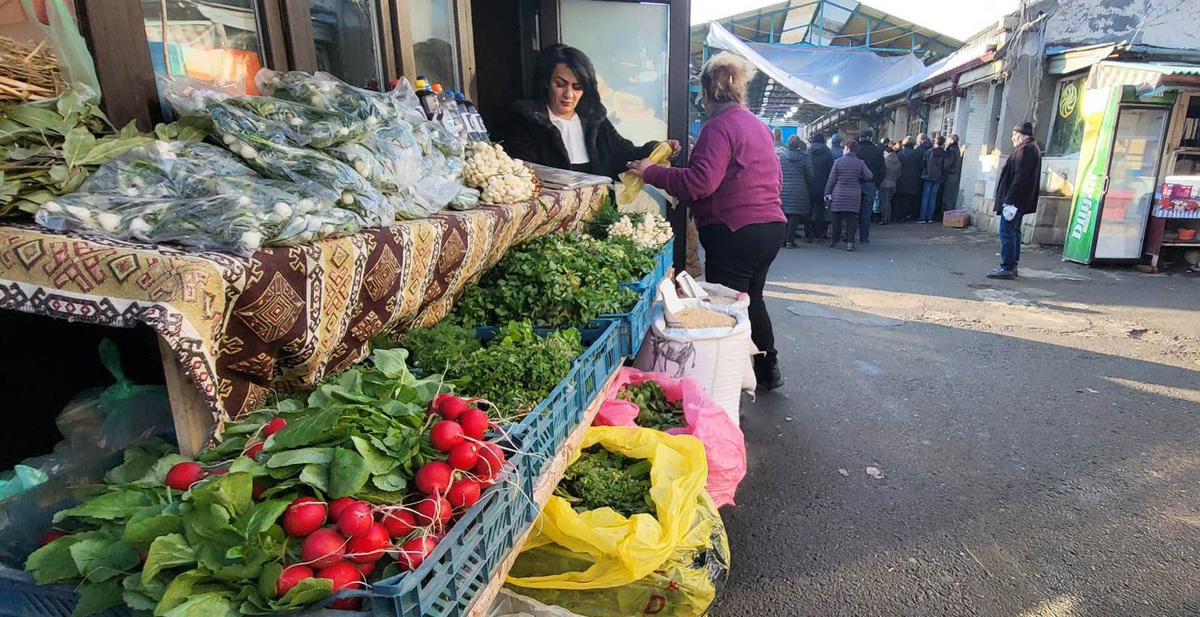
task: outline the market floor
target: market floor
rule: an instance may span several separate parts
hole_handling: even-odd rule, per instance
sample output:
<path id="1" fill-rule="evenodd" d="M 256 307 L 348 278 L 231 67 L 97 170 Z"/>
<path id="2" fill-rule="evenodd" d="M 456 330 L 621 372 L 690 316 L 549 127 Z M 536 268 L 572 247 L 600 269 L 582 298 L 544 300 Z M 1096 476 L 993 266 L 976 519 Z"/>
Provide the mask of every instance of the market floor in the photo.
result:
<path id="1" fill-rule="evenodd" d="M 990 281 L 983 276 L 998 263 L 996 239 L 989 235 L 934 226 L 903 225 L 872 229 L 872 243 L 853 254 L 816 244 L 782 252 L 772 269 L 767 293 L 787 385 L 741 408 L 750 466 L 735 506 L 724 509 L 732 553 L 732 571 L 712 613 L 716 616 L 967 616 L 1066 617 L 1198 615 L 1200 605 L 1200 275 L 1145 275 L 1127 267 L 1089 268 L 1061 262 L 1058 250 L 1026 250 L 1019 281 Z"/>

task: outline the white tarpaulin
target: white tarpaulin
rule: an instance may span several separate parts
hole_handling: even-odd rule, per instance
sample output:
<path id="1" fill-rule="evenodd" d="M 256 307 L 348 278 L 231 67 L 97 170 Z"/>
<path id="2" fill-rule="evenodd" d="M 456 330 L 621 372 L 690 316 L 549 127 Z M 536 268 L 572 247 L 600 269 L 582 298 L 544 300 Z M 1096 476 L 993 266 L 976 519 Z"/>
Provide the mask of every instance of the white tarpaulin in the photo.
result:
<path id="1" fill-rule="evenodd" d="M 914 54 L 884 56 L 865 50 L 819 48 L 803 45 L 749 43 L 738 38 L 715 22 L 710 22 L 707 44 L 711 47 L 727 50 L 746 58 L 775 81 L 810 102 L 836 109 L 868 103 L 903 92 L 924 81 L 959 67 L 980 56 L 982 49 L 964 48 L 929 66 L 925 66 Z"/>

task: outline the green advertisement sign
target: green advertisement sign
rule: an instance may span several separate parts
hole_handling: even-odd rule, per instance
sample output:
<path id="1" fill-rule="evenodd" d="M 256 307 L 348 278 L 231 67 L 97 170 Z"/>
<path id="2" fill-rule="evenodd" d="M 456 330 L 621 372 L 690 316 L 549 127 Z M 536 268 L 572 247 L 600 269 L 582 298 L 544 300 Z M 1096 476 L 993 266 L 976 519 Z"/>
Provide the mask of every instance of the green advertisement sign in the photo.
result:
<path id="1" fill-rule="evenodd" d="M 1102 207 L 1121 92 L 1119 86 L 1087 90 L 1084 95 L 1082 107 L 1084 128 L 1071 214 L 1063 251 L 1064 260 L 1087 264 L 1092 261 L 1095 243 L 1095 236 Z"/>

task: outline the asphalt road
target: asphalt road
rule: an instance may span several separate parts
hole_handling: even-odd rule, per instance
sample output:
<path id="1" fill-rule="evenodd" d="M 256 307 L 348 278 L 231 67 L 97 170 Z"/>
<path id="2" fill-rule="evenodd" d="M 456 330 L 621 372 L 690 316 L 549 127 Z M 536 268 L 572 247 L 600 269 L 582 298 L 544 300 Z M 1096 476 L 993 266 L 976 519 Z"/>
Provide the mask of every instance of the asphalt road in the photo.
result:
<path id="1" fill-rule="evenodd" d="M 733 558 L 732 573 L 711 614 L 717 616 L 963 616 L 1064 617 L 1200 615 L 1200 276 L 1185 274 L 1147 276 L 1128 268 L 1087 268 L 1062 262 L 1055 250 L 1026 250 L 1018 281 L 988 281 L 983 275 L 998 263 L 998 245 L 992 236 L 934 226 L 906 225 L 873 229 L 873 242 L 854 254 L 814 244 L 779 253 L 767 290 L 786 386 L 742 406 L 750 467 L 735 506 L 724 510 Z"/>

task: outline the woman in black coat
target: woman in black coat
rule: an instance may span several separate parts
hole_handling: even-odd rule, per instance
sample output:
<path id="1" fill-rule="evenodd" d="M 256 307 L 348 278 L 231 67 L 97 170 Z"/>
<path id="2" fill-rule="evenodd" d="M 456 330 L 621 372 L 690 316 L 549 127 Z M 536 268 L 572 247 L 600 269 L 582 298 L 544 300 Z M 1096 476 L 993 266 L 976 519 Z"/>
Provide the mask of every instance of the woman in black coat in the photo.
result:
<path id="1" fill-rule="evenodd" d="M 814 172 L 812 162 L 806 150 L 806 145 L 796 134 L 788 138 L 786 150 L 779 153 L 782 175 L 781 195 L 782 209 L 787 219 L 787 226 L 784 241 L 784 248 L 795 248 L 796 232 L 810 215 L 810 187 L 813 182 Z M 808 241 L 812 241 L 811 231 L 806 225 L 803 230 Z"/>
<path id="2" fill-rule="evenodd" d="M 922 157 L 920 152 L 915 149 L 915 143 L 911 137 L 905 137 L 899 156 L 901 161 L 901 174 L 897 184 L 893 212 L 893 216 L 898 221 L 915 218 L 917 213 L 915 208 L 921 187 L 921 175 Z"/>
<path id="3" fill-rule="evenodd" d="M 808 152 L 814 171 L 813 180 L 810 184 L 810 211 L 808 235 L 816 240 L 827 238 L 827 223 L 826 208 L 823 191 L 831 171 L 834 161 L 833 153 L 825 142 L 825 135 L 821 132 L 812 134 L 811 143 Z"/>
<path id="4" fill-rule="evenodd" d="M 625 170 L 628 162 L 648 157 L 657 144 L 654 140 L 638 147 L 620 135 L 607 117 L 607 112 L 600 99 L 595 71 L 589 58 L 581 50 L 557 43 L 544 49 L 538 55 L 533 80 L 533 100 L 517 101 L 514 108 L 516 122 L 504 143 L 506 151 L 515 158 L 560 169 L 568 169 L 614 178 Z M 672 159 L 680 152 L 678 141 L 667 140 L 673 148 Z"/>

